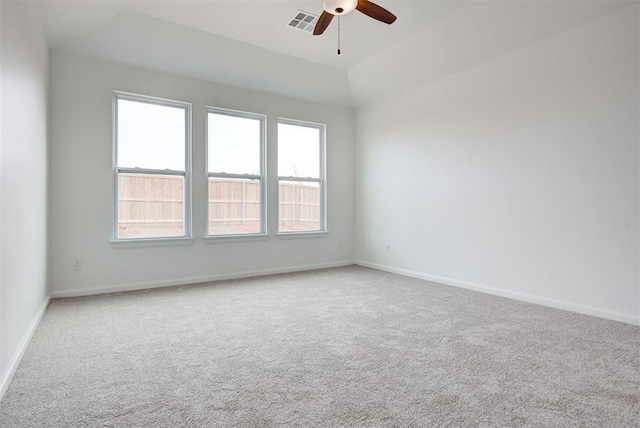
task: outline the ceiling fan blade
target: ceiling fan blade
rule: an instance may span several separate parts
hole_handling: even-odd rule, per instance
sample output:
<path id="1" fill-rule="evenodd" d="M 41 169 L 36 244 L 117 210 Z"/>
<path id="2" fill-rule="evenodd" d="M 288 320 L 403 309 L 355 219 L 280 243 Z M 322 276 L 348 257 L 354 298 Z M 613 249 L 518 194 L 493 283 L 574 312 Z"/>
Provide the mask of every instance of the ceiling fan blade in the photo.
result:
<path id="1" fill-rule="evenodd" d="M 329 13 L 325 11 L 323 11 L 317 22 L 313 32 L 313 35 L 321 35 L 326 29 L 329 25 L 332 20 L 334 15 Z"/>
<path id="2" fill-rule="evenodd" d="M 385 23 L 390 24 L 394 22 L 397 18 L 394 14 L 385 9 L 378 5 L 370 1 L 366 0 L 358 0 L 357 4 L 356 9 L 372 18 Z"/>

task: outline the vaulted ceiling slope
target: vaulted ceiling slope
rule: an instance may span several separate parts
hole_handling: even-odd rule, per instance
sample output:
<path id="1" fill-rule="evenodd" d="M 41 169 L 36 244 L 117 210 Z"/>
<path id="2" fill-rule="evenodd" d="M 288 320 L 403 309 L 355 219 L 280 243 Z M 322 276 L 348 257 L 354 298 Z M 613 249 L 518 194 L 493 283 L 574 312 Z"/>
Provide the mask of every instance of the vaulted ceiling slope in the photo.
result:
<path id="1" fill-rule="evenodd" d="M 355 104 L 361 106 L 436 80 L 565 31 L 634 4 L 634 2 L 576 1 L 557 2 L 553 1 L 485 1 L 472 3 L 431 24 L 400 42 L 356 64 L 348 70 L 352 98 Z M 553 67 L 555 64 L 541 64 L 540 67 Z"/>
<path id="2" fill-rule="evenodd" d="M 337 25 L 333 25 L 320 37 L 286 26 L 298 9 L 320 14 L 322 1 L 173 0 L 168 2 L 99 0 L 58 0 L 54 1 L 31 1 L 34 11 L 40 15 L 50 45 L 53 49 L 72 54 L 132 65 L 224 84 L 338 106 L 361 106 L 436 80 L 636 3 L 632 0 L 582 1 L 515 0 L 511 1 L 420 1 L 378 0 L 379 4 L 394 12 L 399 18 L 391 27 L 354 12 L 341 18 L 341 39 L 342 55 L 337 55 Z"/>
<path id="3" fill-rule="evenodd" d="M 249 89 L 342 106 L 348 106 L 352 103 L 346 71 L 333 67 L 298 58 L 215 34 L 210 33 L 151 17 L 135 12 L 125 11 L 80 37 L 60 45 L 56 49 L 68 53 L 148 68 L 170 73 Z"/>

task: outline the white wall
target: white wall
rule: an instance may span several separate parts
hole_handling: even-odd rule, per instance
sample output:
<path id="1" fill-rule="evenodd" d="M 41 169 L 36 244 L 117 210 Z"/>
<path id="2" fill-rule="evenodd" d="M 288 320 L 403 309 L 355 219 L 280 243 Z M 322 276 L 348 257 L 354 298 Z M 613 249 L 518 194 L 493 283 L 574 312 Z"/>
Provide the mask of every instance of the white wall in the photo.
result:
<path id="1" fill-rule="evenodd" d="M 354 113 L 352 109 L 332 107 L 189 79 L 132 67 L 72 56 L 54 51 L 51 55 L 51 154 L 50 159 L 51 203 L 50 218 L 51 238 L 49 259 L 52 294 L 57 296 L 193 282 L 265 272 L 350 263 L 353 259 L 354 185 Z M 132 92 L 193 103 L 193 227 L 196 240 L 191 246 L 171 246 L 136 248 L 116 248 L 110 242 L 112 235 L 112 90 Z M 204 242 L 206 185 L 204 147 L 205 105 L 268 114 L 268 230 L 272 235 L 267 241 L 209 244 Z M 279 240 L 274 234 L 277 229 L 276 174 L 276 123 L 278 116 L 327 123 L 328 237 Z M 72 271 L 72 259 L 83 258 L 83 270 Z M 342 240 L 344 249 L 337 248 Z"/>
<path id="2" fill-rule="evenodd" d="M 0 132 L 0 238 L 0 398 L 3 393 L 48 299 L 46 279 L 47 203 L 47 135 L 48 51 L 38 24 L 30 16 L 21 4 L 2 2 L 0 6 L 1 13 L 0 84 L 2 88 Z"/>
<path id="3" fill-rule="evenodd" d="M 626 9 L 362 109 L 357 111 L 356 184 L 356 258 L 360 263 L 448 283 L 630 322 L 639 322 L 638 234 L 639 212 L 638 12 L 635 6 Z M 391 243 L 391 253 L 384 253 L 384 244 Z"/>
<path id="4" fill-rule="evenodd" d="M 3 53 L 2 32 L 0 26 L 0 169 L 3 164 L 2 158 L 3 136 L 3 93 Z M 2 223 L 3 214 L 2 181 L 1 168 L 0 170 L 0 320 L 2 320 L 3 312 L 3 289 L 2 274 L 3 268 L 2 245 L 1 243 L 3 234 Z M 4 380 L 6 368 L 2 361 L 3 349 L 3 336 L 2 329 L 0 326 L 0 375 Z M 0 3 L 0 25 L 2 24 L 3 14 L 3 10 L 2 3 Z M 2 389 L 0 391 L 0 400 L 3 395 Z"/>

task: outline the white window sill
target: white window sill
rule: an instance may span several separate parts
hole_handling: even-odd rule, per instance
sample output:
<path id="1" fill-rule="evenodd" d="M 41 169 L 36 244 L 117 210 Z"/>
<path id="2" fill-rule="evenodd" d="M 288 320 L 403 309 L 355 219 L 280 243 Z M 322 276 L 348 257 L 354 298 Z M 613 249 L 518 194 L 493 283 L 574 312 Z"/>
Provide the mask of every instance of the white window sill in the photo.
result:
<path id="1" fill-rule="evenodd" d="M 111 241 L 111 245 L 115 248 L 126 248 L 149 247 L 174 246 L 187 246 L 192 244 L 195 239 L 191 237 L 179 237 L 175 238 L 152 238 L 130 239 L 115 239 Z"/>
<path id="2" fill-rule="evenodd" d="M 277 239 L 294 239 L 315 238 L 325 238 L 330 234 L 326 231 L 310 231 L 308 232 L 281 232 L 277 234 Z"/>
<path id="3" fill-rule="evenodd" d="M 269 239 L 271 235 L 265 234 L 246 234 L 242 235 L 208 235 L 203 238 L 206 244 L 217 244 L 235 242 L 248 242 L 265 241 Z"/>

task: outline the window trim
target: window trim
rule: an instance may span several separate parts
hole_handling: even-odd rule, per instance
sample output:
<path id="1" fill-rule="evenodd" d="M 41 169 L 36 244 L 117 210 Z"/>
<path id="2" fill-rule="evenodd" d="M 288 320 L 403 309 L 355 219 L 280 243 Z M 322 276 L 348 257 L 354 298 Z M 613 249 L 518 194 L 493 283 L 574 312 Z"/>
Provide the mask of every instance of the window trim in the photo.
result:
<path id="1" fill-rule="evenodd" d="M 326 176 L 326 124 L 288 118 L 280 117 L 277 120 L 277 125 L 281 124 L 305 127 L 316 129 L 320 131 L 319 163 L 320 162 L 319 178 L 308 178 L 284 176 L 280 176 L 278 170 L 277 183 L 278 222 L 277 222 L 278 227 L 277 236 L 282 237 L 296 235 L 300 237 L 316 235 L 320 236 L 328 234 Z M 317 230 L 295 231 L 280 231 L 280 225 L 279 192 L 281 180 L 286 181 L 308 182 L 319 183 L 320 191 L 320 195 L 319 199 L 320 205 L 320 228 Z M 278 148 L 277 161 L 279 161 L 279 146 Z"/>
<path id="2" fill-rule="evenodd" d="M 259 239 L 263 237 L 268 237 L 267 212 L 267 164 L 266 160 L 267 150 L 266 144 L 267 132 L 267 115 L 219 107 L 210 106 L 206 106 L 205 111 L 205 179 L 206 184 L 205 189 L 205 202 L 206 206 L 205 213 L 205 242 L 214 242 L 216 239 L 221 241 Z M 260 175 L 250 174 L 214 173 L 209 172 L 209 113 L 256 120 L 260 121 Z M 210 202 L 209 199 L 209 178 L 222 178 L 246 180 L 258 180 L 260 184 L 260 231 L 256 233 L 214 234 L 210 234 L 209 227 Z"/>
<path id="3" fill-rule="evenodd" d="M 119 91 L 113 91 L 112 104 L 112 135 L 113 207 L 112 244 L 130 242 L 138 243 L 142 242 L 157 243 L 192 240 L 192 161 L 191 157 L 192 147 L 192 107 L 191 103 Z M 184 109 L 185 113 L 185 160 L 184 171 L 118 167 L 118 100 L 123 100 Z M 184 177 L 183 200 L 183 215 L 184 235 L 178 236 L 143 237 L 124 238 L 118 237 L 118 178 L 120 173 L 155 175 L 168 175 Z"/>

